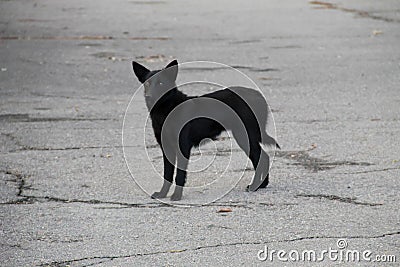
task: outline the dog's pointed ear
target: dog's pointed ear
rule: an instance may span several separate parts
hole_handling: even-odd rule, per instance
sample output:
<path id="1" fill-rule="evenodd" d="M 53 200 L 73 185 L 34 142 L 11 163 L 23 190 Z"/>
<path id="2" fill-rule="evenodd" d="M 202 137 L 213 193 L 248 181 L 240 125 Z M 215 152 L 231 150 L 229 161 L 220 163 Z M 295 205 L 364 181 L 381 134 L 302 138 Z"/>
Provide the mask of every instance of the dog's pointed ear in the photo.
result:
<path id="1" fill-rule="evenodd" d="M 149 72 L 151 71 L 147 69 L 147 68 L 140 64 L 134 61 L 132 61 L 133 70 L 138 79 L 141 83 L 144 83 L 146 81 L 146 77 Z"/>
<path id="2" fill-rule="evenodd" d="M 175 81 L 177 77 L 178 71 L 178 64 L 177 60 L 173 60 L 166 66 L 164 71 L 171 80 Z"/>

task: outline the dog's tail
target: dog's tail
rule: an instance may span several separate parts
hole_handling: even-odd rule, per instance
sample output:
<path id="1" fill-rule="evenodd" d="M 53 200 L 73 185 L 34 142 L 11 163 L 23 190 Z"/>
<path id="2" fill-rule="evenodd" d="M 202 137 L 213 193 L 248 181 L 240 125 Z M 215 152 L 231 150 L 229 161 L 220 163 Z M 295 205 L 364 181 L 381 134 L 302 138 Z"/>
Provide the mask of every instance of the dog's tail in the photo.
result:
<path id="1" fill-rule="evenodd" d="M 262 144 L 275 147 L 279 149 L 281 149 L 281 148 L 277 142 L 274 138 L 270 136 L 264 131 L 263 133 L 262 140 Z"/>

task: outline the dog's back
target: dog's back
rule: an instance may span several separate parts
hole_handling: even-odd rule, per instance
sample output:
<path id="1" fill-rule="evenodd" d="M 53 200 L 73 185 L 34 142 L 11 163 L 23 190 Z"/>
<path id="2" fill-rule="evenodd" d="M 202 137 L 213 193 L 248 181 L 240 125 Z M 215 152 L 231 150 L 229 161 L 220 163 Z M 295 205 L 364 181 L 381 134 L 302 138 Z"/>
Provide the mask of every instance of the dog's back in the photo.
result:
<path id="1" fill-rule="evenodd" d="M 265 144 L 279 147 L 275 140 L 271 137 L 265 131 L 269 115 L 268 105 L 261 93 L 253 89 L 242 87 L 231 87 L 217 91 L 200 96 L 201 99 L 206 97 L 215 99 L 222 102 L 230 107 L 238 116 L 245 127 L 247 133 L 254 134 L 259 142 Z"/>

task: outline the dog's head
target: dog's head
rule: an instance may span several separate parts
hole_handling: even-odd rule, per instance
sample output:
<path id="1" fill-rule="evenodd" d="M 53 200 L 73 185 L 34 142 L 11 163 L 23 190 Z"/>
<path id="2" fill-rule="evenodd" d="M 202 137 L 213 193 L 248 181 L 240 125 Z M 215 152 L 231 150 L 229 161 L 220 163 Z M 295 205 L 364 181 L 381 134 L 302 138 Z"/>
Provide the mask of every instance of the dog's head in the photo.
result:
<path id="1" fill-rule="evenodd" d="M 139 81 L 143 84 L 144 88 L 144 93 L 148 107 L 152 106 L 155 103 L 164 95 L 176 87 L 176 81 L 178 70 L 178 64 L 177 60 L 173 60 L 163 69 L 159 70 L 151 71 L 142 65 L 134 61 L 132 62 L 133 70 Z"/>

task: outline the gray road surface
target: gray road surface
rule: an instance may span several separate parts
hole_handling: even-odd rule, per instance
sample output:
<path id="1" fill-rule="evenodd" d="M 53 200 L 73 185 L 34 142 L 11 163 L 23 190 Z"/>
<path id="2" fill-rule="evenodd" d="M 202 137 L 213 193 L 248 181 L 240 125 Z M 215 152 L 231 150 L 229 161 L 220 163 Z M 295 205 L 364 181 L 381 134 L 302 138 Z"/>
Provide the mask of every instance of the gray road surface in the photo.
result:
<path id="1" fill-rule="evenodd" d="M 396 255 L 397 265 L 400 261 L 399 137 L 400 133 L 400 3 L 395 0 L 360 0 L 324 2 L 292 1 L 162 1 L 97 1 L 3 0 L 0 4 L 0 198 L 0 266 L 285 266 L 332 266 L 340 261 L 326 257 L 322 262 L 282 262 L 274 255 L 273 262 L 257 260 L 257 254 L 262 249 L 293 251 L 313 250 L 319 253 L 330 248 L 345 252 L 349 250 L 371 251 L 371 260 L 380 255 Z M 267 98 L 274 112 L 278 140 L 283 149 L 277 153 L 271 172 L 271 182 L 268 188 L 254 193 L 244 192 L 253 173 L 250 169 L 245 171 L 243 179 L 230 193 L 215 203 L 193 208 L 168 206 L 150 199 L 134 182 L 124 161 L 121 138 L 123 117 L 131 97 L 139 85 L 132 73 L 130 61 L 136 60 L 152 68 L 162 67 L 175 57 L 181 62 L 200 60 L 214 61 L 237 67 L 257 83 Z M 159 179 L 153 170 L 143 168 L 150 160 L 139 157 L 132 174 L 153 181 Z M 132 118 L 143 118 L 148 114 L 141 96 L 134 100 Z M 162 168 L 158 149 L 149 133 L 148 147 L 156 169 Z M 212 70 L 180 72 L 181 79 L 212 77 Z M 193 183 L 212 177 L 212 171 L 189 174 Z M 395 266 L 395 263 L 369 263 L 363 260 L 356 263 L 343 263 L 349 266 Z M 246 161 L 245 153 L 233 149 L 235 167 Z M 187 199 L 207 200 L 207 191 L 183 195 Z M 139 135 L 130 142 L 139 149 L 143 148 L 143 136 Z M 215 170 L 220 171 L 228 157 L 221 154 Z M 347 242 L 347 248 L 338 249 L 337 239 Z M 221 208 L 230 208 L 233 212 L 217 213 Z M 196 89 L 184 88 L 187 94 L 197 93 Z"/>

